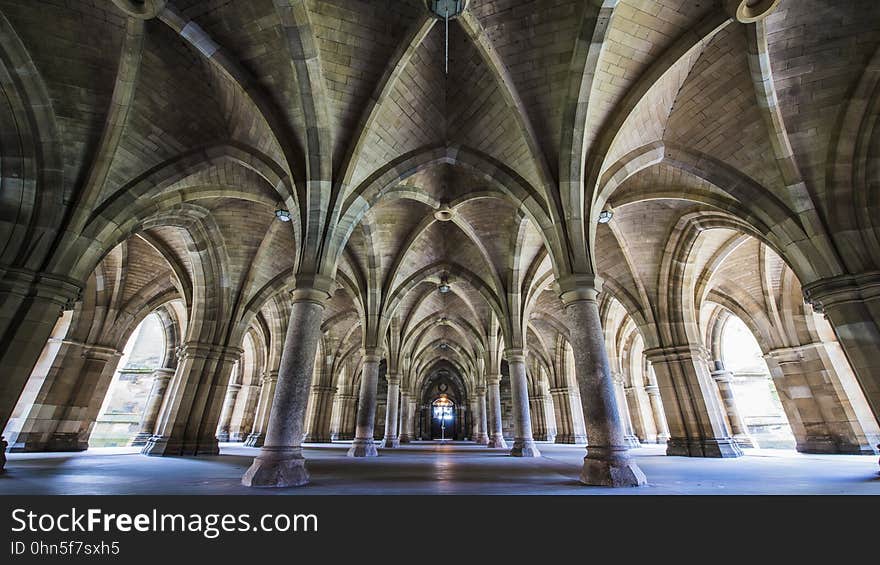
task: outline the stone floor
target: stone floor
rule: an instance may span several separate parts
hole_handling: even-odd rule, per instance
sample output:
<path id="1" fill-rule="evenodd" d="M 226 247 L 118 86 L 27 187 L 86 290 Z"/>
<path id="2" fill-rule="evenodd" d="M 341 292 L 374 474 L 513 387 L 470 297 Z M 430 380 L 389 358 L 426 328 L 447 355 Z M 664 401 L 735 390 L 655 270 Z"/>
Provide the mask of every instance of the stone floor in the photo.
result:
<path id="1" fill-rule="evenodd" d="M 309 444 L 305 451 L 313 481 L 309 487 L 288 489 L 248 489 L 238 482 L 258 450 L 235 444 L 221 444 L 221 456 L 191 458 L 147 457 L 130 448 L 97 448 L 81 453 L 56 453 L 8 454 L 7 474 L 0 476 L 0 494 L 453 494 L 880 494 L 880 470 L 876 456 L 810 455 L 782 450 L 746 450 L 747 455 L 735 460 L 665 457 L 663 446 L 649 445 L 631 451 L 650 481 L 646 487 L 637 489 L 611 489 L 581 486 L 577 481 L 584 447 L 539 443 L 543 458 L 520 459 L 507 456 L 505 450 L 492 450 L 466 442 L 419 442 L 394 450 L 380 450 L 379 458 L 355 459 L 346 458 L 347 443 Z"/>

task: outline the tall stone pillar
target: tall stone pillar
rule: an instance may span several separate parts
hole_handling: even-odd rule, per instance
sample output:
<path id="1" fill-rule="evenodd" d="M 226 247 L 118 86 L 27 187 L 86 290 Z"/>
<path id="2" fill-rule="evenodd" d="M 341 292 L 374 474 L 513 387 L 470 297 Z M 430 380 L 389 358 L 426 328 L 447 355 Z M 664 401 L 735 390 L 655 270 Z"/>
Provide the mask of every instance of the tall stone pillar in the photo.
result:
<path id="1" fill-rule="evenodd" d="M 526 371 L 526 353 L 521 349 L 506 349 L 505 354 L 510 372 L 514 427 L 514 444 L 510 452 L 511 456 L 526 457 L 540 457 L 541 455 L 534 442 L 532 431 Z"/>
<path id="2" fill-rule="evenodd" d="M 320 385 L 314 385 L 311 387 L 313 403 L 314 402 L 312 411 L 310 415 L 311 421 L 308 427 L 308 433 L 303 441 L 314 443 L 326 443 L 331 441 L 330 426 L 332 411 L 332 403 L 335 391 L 335 387 Z"/>
<path id="3" fill-rule="evenodd" d="M 260 452 L 242 478 L 242 485 L 258 487 L 277 487 L 300 486 L 310 481 L 302 451 L 305 415 L 318 345 L 321 335 L 321 324 L 326 303 L 330 296 L 330 281 L 322 281 L 322 285 L 315 287 L 298 285 L 292 294 L 291 316 L 279 367 L 277 383 L 268 422 L 265 442 Z"/>
<path id="4" fill-rule="evenodd" d="M 414 396 L 411 396 L 409 402 L 409 407 L 407 415 L 408 417 L 407 426 L 411 438 L 418 438 L 417 419 L 418 404 Z"/>
<path id="5" fill-rule="evenodd" d="M 189 341 L 181 347 L 177 369 L 166 393 L 166 398 L 162 406 L 155 432 L 142 449 L 143 454 L 156 456 L 167 455 L 218 455 L 219 449 L 216 433 L 233 365 L 241 358 L 242 348 Z"/>
<path id="6" fill-rule="evenodd" d="M 232 415 L 242 385 L 236 383 L 232 383 L 227 386 L 227 391 L 221 413 L 216 435 L 219 442 L 228 442 L 229 438 Z"/>
<path id="7" fill-rule="evenodd" d="M 670 438 L 667 443 L 667 455 L 728 458 L 741 456 L 742 452 L 737 442 L 731 437 L 719 391 L 709 372 L 708 352 L 700 344 L 688 344 L 680 346 L 651 349 L 644 351 L 654 370 L 663 401 Z"/>
<path id="8" fill-rule="evenodd" d="M 656 443 L 667 443 L 670 437 L 669 430 L 666 420 L 664 408 L 658 385 L 648 385 L 645 389 L 649 399 L 657 431 Z"/>
<path id="9" fill-rule="evenodd" d="M 400 380 L 398 376 L 394 374 L 389 374 L 386 376 L 388 384 L 387 391 L 386 413 L 384 437 L 382 447 L 387 448 L 394 448 L 399 447 L 400 443 L 398 435 L 398 420 L 399 390 Z"/>
<path id="10" fill-rule="evenodd" d="M 122 354 L 112 347 L 63 340 L 58 354 L 26 414 L 12 421 L 10 436 L 12 452 L 28 452 L 41 451 L 54 452 L 83 451 L 88 448 L 88 441 Z"/>
<path id="11" fill-rule="evenodd" d="M 500 385 L 501 375 L 487 375 L 489 407 L 489 421 L 490 427 L 487 447 L 492 448 L 508 448 L 503 436 L 503 427 L 501 407 Z"/>
<path id="12" fill-rule="evenodd" d="M 374 440 L 374 428 L 377 403 L 377 390 L 379 366 L 382 356 L 382 351 L 376 347 L 363 350 L 363 364 L 358 403 L 355 438 L 351 447 L 348 452 L 349 457 L 372 457 L 378 455 Z"/>
<path id="13" fill-rule="evenodd" d="M 0 381 L 0 430 L 5 429 L 13 410 L 42 351 L 52 333 L 54 327 L 63 310 L 71 308 L 80 291 L 80 287 L 75 281 L 62 277 L 0 266 L 0 337 L 0 365 L 4 373 Z"/>
<path id="14" fill-rule="evenodd" d="M 586 425 L 588 445 L 580 480 L 584 484 L 616 487 L 641 485 L 646 483 L 646 476 L 629 456 L 625 441 L 622 420 L 618 410 L 601 324 L 597 299 L 600 282 L 592 276 L 581 276 L 559 281 L 560 297 L 565 305 L 574 356 L 575 373 L 580 391 Z"/>
<path id="15" fill-rule="evenodd" d="M 627 447 L 632 448 L 640 447 L 640 443 L 635 434 L 629 407 L 624 389 L 624 375 L 612 373 L 612 377 L 615 387 L 615 396 L 618 403 L 618 407 L 622 417 L 624 428 L 624 440 Z"/>
<path id="16" fill-rule="evenodd" d="M 880 271 L 855 275 L 844 275 L 818 280 L 802 286 L 804 294 L 816 312 L 823 313 L 833 329 L 876 419 L 880 420 L 880 329 Z"/>
<path id="17" fill-rule="evenodd" d="M 487 412 L 486 399 L 487 387 L 479 385 L 476 389 L 477 400 L 476 398 L 477 413 L 475 418 L 476 422 L 476 431 L 474 439 L 475 443 L 486 446 L 489 442 L 489 437 L 487 431 Z"/>
<path id="18" fill-rule="evenodd" d="M 711 375 L 717 385 L 726 413 L 730 427 L 730 431 L 733 438 L 741 448 L 751 448 L 756 447 L 754 442 L 749 433 L 740 411 L 737 405 L 735 394 L 733 388 L 733 373 L 725 369 L 722 360 L 714 360 L 714 368 Z"/>
<path id="19" fill-rule="evenodd" d="M 140 420 L 138 434 L 132 439 L 131 446 L 144 446 L 154 434 L 161 408 L 163 402 L 170 382 L 176 370 L 169 368 L 156 368 L 152 374 L 152 383 L 143 414 Z"/>
<path id="20" fill-rule="evenodd" d="M 410 422 L 412 410 L 410 399 L 410 393 L 404 389 L 400 394 L 400 430 L 398 440 L 399 444 L 406 444 L 410 443 L 412 439 L 411 432 L 411 426 Z"/>
<path id="21" fill-rule="evenodd" d="M 253 428 L 245 441 L 245 446 L 252 447 L 261 447 L 264 445 L 266 433 L 274 399 L 276 386 L 278 378 L 278 371 L 267 371 L 261 380 L 261 387 Z"/>
<path id="22" fill-rule="evenodd" d="M 345 394 L 340 396 L 340 400 L 342 404 L 342 410 L 340 424 L 340 428 L 336 439 L 341 440 L 354 440 L 356 406 L 357 396 L 350 394 Z"/>
<path id="23" fill-rule="evenodd" d="M 880 428 L 854 375 L 837 343 L 818 342 L 768 351 L 765 358 L 788 421 L 796 440 L 796 450 L 806 453 L 876 454 L 880 440 Z"/>
<path id="24" fill-rule="evenodd" d="M 549 392 L 549 386 L 544 386 L 544 392 L 542 396 L 543 400 L 543 411 L 547 437 L 547 441 L 554 442 L 557 434 L 557 428 L 555 414 L 552 397 Z"/>

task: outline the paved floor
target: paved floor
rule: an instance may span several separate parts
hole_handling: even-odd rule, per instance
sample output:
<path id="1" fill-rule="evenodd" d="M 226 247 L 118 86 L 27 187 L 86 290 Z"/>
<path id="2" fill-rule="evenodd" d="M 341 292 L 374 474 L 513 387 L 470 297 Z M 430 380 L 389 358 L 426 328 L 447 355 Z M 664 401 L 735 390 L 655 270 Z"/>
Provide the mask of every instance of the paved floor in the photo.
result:
<path id="1" fill-rule="evenodd" d="M 130 448 L 97 448 L 81 453 L 58 453 L 8 454 L 7 473 L 0 476 L 0 494 L 433 494 L 863 494 L 880 494 L 880 470 L 876 456 L 810 455 L 780 450 L 746 450 L 747 455 L 738 459 L 707 459 L 664 456 L 664 447 L 651 445 L 631 451 L 648 478 L 650 484 L 640 489 L 613 489 L 581 486 L 577 480 L 584 452 L 584 447 L 541 443 L 542 459 L 520 459 L 507 456 L 505 450 L 494 450 L 464 442 L 419 442 L 394 450 L 380 450 L 379 458 L 355 459 L 345 457 L 348 443 L 311 444 L 304 450 L 313 481 L 308 487 L 287 489 L 252 489 L 240 486 L 239 479 L 258 450 L 235 444 L 221 444 L 221 456 L 192 458 L 143 456 Z"/>

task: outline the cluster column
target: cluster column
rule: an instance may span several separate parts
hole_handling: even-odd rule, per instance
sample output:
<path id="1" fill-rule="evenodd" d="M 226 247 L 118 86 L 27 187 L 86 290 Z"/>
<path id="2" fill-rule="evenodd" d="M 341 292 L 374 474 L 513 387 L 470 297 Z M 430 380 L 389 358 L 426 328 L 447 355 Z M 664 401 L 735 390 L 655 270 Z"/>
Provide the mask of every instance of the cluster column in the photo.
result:
<path id="1" fill-rule="evenodd" d="M 670 438 L 668 425 L 667 424 L 662 400 L 660 395 L 659 388 L 656 384 L 645 386 L 645 390 L 648 396 L 652 411 L 657 432 L 656 441 L 658 444 L 667 442 Z"/>
<path id="2" fill-rule="evenodd" d="M 630 457 L 625 441 L 623 426 L 617 403 L 603 336 L 597 299 L 600 283 L 594 276 L 579 276 L 559 281 L 560 296 L 565 306 L 575 363 L 575 371 L 586 421 L 588 444 L 580 481 L 585 484 L 618 487 L 627 486 L 638 486 L 646 483 L 646 476 Z"/>
<path id="3" fill-rule="evenodd" d="M 323 443 L 331 441 L 331 437 L 330 428 L 335 387 L 322 385 L 313 385 L 311 389 L 312 403 L 313 401 L 312 410 L 310 415 L 311 419 L 308 427 L 309 431 L 303 441 L 310 443 Z"/>
<path id="4" fill-rule="evenodd" d="M 624 440 L 628 448 L 635 448 L 640 447 L 640 443 L 635 434 L 628 402 L 624 387 L 625 381 L 623 375 L 618 373 L 611 374 L 615 384 L 615 394 L 617 398 L 620 411 L 621 412 L 624 426 Z"/>
<path id="5" fill-rule="evenodd" d="M 216 434 L 218 442 L 228 442 L 229 438 L 233 412 L 235 407 L 236 402 L 242 387 L 241 384 L 233 381 L 240 378 L 240 367 L 241 361 L 237 361 L 235 365 L 233 372 L 232 382 L 227 386 L 227 390 L 223 406 L 221 412 Z"/>
<path id="6" fill-rule="evenodd" d="M 385 376 L 388 384 L 387 393 L 386 414 L 384 436 L 382 447 L 387 448 L 394 448 L 399 447 L 400 441 L 398 434 L 398 416 L 400 378 L 394 374 L 389 374 Z"/>
<path id="7" fill-rule="evenodd" d="M 299 284 L 292 294 L 293 301 L 290 320 L 280 363 L 277 382 L 264 444 L 259 454 L 242 478 L 244 486 L 275 487 L 301 486 L 310 481 L 302 451 L 302 443 L 308 398 L 318 345 L 321 335 L 321 324 L 326 303 L 330 296 L 331 281 L 323 279 L 310 281 L 316 285 Z"/>
<path id="8" fill-rule="evenodd" d="M 412 417 L 412 409 L 409 392 L 405 390 L 400 392 L 400 415 L 399 444 L 406 444 L 410 443 L 412 439 L 411 434 L 411 426 L 410 422 Z"/>
<path id="9" fill-rule="evenodd" d="M 476 404 L 477 408 L 476 421 L 476 431 L 474 441 L 480 445 L 487 445 L 489 442 L 489 437 L 487 431 L 487 412 L 486 399 L 487 387 L 479 385 L 476 389 Z"/>
<path id="10" fill-rule="evenodd" d="M 278 371 L 269 371 L 263 374 L 261 381 L 260 393 L 254 420 L 253 428 L 245 441 L 245 446 L 252 447 L 262 447 L 264 443 L 266 431 L 274 397 L 276 385 L 278 378 Z"/>
<path id="11" fill-rule="evenodd" d="M 526 371 L 526 355 L 523 349 L 506 349 L 505 354 L 510 372 L 514 427 L 514 444 L 510 452 L 511 456 L 526 457 L 540 457 L 541 455 L 534 442 L 532 431 Z"/>
<path id="12" fill-rule="evenodd" d="M 709 356 L 705 348 L 697 344 L 686 345 L 649 349 L 644 352 L 655 372 L 666 415 L 670 437 L 667 443 L 667 455 L 728 458 L 742 456 L 742 450 L 730 434 L 724 407 L 718 389 L 709 372 Z"/>
<path id="13" fill-rule="evenodd" d="M 377 404 L 377 390 L 379 366 L 383 351 L 379 348 L 364 348 L 363 353 L 363 365 L 358 402 L 355 437 L 347 454 L 351 457 L 373 457 L 378 455 L 374 440 L 374 429 Z"/>
<path id="14" fill-rule="evenodd" d="M 487 377 L 489 408 L 489 439 L 487 446 L 491 448 L 508 448 L 503 436 L 503 426 L 501 409 L 500 386 L 501 375 L 488 375 Z"/>
<path id="15" fill-rule="evenodd" d="M 175 372 L 173 368 L 156 368 L 152 374 L 152 383 L 144 411 L 140 420 L 138 434 L 132 439 L 131 446 L 144 446 L 154 433 L 163 401 L 170 382 Z"/>
<path id="16" fill-rule="evenodd" d="M 726 413 L 730 427 L 731 435 L 741 448 L 751 448 L 755 447 L 754 441 L 750 436 L 746 425 L 737 404 L 735 395 L 732 384 L 733 382 L 733 373 L 725 369 L 722 361 L 714 360 L 714 369 L 710 374 L 717 385 Z"/>

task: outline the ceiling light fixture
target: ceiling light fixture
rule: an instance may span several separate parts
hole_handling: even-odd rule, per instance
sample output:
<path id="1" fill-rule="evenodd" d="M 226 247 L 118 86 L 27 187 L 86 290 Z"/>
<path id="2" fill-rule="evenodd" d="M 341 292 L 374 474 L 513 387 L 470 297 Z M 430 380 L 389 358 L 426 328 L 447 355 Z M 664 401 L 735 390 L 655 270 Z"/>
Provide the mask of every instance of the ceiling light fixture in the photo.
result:
<path id="1" fill-rule="evenodd" d="M 285 222 L 291 222 L 291 214 L 288 210 L 284 208 L 282 203 L 279 203 L 276 207 L 274 214 L 276 218 L 280 221 Z"/>
<path id="2" fill-rule="evenodd" d="M 598 223 L 602 224 L 606 224 L 610 222 L 613 216 L 613 212 L 609 210 L 604 210 L 599 213 L 598 219 Z"/>
<path id="3" fill-rule="evenodd" d="M 446 274 L 444 274 L 438 287 L 439 292 L 443 294 L 450 293 L 451 287 L 448 282 Z"/>

